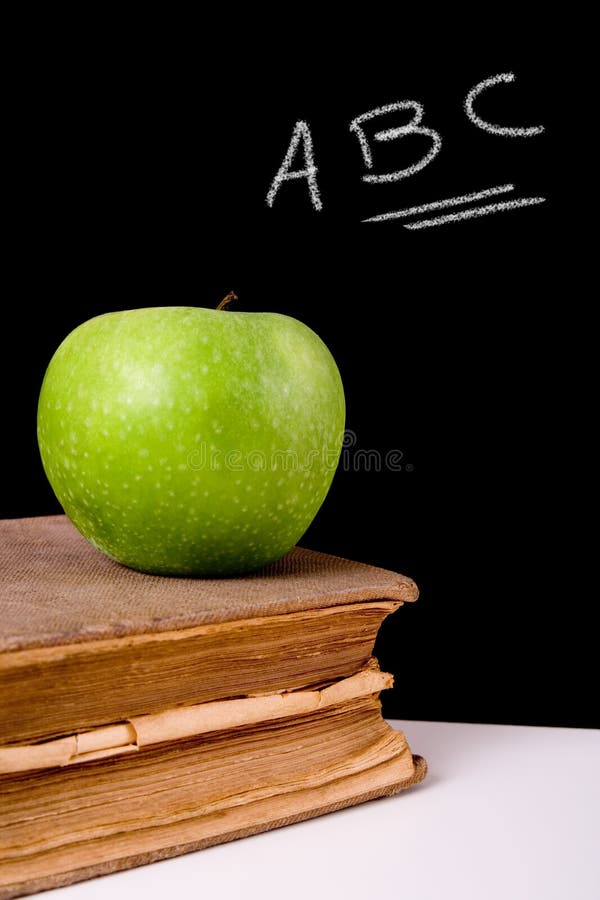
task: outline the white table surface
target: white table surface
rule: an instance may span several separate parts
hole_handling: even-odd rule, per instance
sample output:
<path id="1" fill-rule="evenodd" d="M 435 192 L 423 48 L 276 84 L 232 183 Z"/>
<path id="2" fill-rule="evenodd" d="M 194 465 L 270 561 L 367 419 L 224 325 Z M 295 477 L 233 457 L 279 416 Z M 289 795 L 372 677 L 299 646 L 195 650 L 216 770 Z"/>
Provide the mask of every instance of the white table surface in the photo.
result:
<path id="1" fill-rule="evenodd" d="M 426 782 L 410 791 L 278 830 L 43 894 L 44 900 L 178 900 L 182 898 L 286 900 L 401 898 L 409 900 L 598 900 L 600 896 L 600 731 L 571 729 L 392 721 L 393 727 L 403 729 L 414 752 L 426 756 L 430 770 Z"/>

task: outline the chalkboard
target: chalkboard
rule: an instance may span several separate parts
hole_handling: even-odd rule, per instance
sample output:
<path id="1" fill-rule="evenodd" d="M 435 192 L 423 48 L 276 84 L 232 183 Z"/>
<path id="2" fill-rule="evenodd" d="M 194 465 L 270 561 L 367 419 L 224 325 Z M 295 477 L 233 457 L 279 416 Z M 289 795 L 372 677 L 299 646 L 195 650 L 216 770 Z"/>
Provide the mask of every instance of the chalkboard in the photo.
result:
<path id="1" fill-rule="evenodd" d="M 555 507 L 569 480 L 557 411 L 565 372 L 560 347 L 566 316 L 554 299 L 568 279 L 565 203 L 558 144 L 565 115 L 553 106 L 552 71 L 537 44 L 491 46 L 488 32 L 475 53 L 450 43 L 442 57 L 432 50 L 427 31 L 408 35 L 396 21 L 371 36 L 324 45 L 318 29 L 298 47 L 249 43 L 243 56 L 223 36 L 182 42 L 135 39 L 60 41 L 28 55 L 19 75 L 21 106 L 13 140 L 17 199 L 8 241 L 11 327 L 3 335 L 16 357 L 5 378 L 2 516 L 27 516 L 60 511 L 39 465 L 35 436 L 35 405 L 45 366 L 62 338 L 81 321 L 104 311 L 155 305 L 215 306 L 230 289 L 239 296 L 237 309 L 282 312 L 303 320 L 323 338 L 338 362 L 347 394 L 347 431 L 341 466 L 325 504 L 302 542 L 307 546 L 396 569 L 417 579 L 422 598 L 386 622 L 377 649 L 384 666 L 415 686 L 385 698 L 385 713 L 409 718 L 576 725 L 599 724 L 589 688 L 581 601 L 572 595 L 561 565 L 561 537 L 567 530 Z"/>

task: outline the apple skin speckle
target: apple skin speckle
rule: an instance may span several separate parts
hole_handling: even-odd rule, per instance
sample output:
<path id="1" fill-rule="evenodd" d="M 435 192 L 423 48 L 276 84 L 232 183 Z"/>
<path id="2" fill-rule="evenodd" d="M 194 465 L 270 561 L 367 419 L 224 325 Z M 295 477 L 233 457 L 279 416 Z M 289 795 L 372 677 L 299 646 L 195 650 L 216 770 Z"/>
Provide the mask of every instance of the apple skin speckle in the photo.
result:
<path id="1" fill-rule="evenodd" d="M 329 490 L 341 452 L 345 411 L 342 381 L 332 356 L 318 336 L 298 320 L 275 313 L 247 313 L 186 307 L 161 307 L 109 313 L 84 322 L 63 341 L 49 364 L 41 390 L 38 412 L 38 440 L 44 468 L 54 492 L 72 522 L 95 547 L 122 564 L 148 573 L 199 576 L 226 576 L 252 571 L 283 556 L 305 533 Z"/>

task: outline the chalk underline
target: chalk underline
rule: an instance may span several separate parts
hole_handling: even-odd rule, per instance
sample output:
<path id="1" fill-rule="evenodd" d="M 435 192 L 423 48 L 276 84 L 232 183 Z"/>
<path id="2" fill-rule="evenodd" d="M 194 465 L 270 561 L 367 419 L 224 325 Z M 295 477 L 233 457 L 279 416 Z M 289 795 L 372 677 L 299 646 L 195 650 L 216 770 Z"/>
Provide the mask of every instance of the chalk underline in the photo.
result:
<path id="1" fill-rule="evenodd" d="M 515 191 L 515 184 L 504 184 L 485 189 L 480 191 L 448 198 L 416 206 L 409 207 L 367 218 L 362 222 L 374 222 L 387 221 L 405 218 L 427 212 L 458 206 L 475 201 Z M 403 225 L 405 229 L 415 230 L 490 215 L 496 213 L 539 204 L 544 202 L 546 198 L 542 197 L 527 197 L 495 203 L 463 210 L 459 212 L 415 221 Z"/>

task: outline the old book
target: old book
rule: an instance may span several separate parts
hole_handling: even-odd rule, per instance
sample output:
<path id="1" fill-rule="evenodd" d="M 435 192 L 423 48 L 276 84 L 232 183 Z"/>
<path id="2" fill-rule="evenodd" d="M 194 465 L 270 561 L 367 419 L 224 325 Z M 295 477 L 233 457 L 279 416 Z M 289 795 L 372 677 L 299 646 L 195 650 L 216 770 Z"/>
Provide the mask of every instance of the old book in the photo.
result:
<path id="1" fill-rule="evenodd" d="M 96 552 L 63 517 L 0 521 L 0 896 L 8 898 L 200 848 L 396 792 L 424 778 L 425 762 L 412 755 L 404 737 L 383 722 L 378 694 L 392 683 L 370 655 L 382 618 L 418 595 L 414 583 L 396 573 L 298 548 L 280 562 L 244 578 L 206 580 L 154 577 L 127 570 Z"/>

